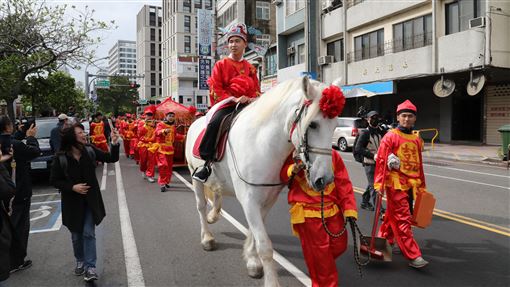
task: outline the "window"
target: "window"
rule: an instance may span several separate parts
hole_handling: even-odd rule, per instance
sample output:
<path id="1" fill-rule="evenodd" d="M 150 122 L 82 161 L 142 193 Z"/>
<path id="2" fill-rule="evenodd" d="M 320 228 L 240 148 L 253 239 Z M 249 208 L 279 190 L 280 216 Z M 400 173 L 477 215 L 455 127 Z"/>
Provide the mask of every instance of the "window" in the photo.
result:
<path id="1" fill-rule="evenodd" d="M 156 29 L 152 28 L 150 30 L 150 39 L 151 41 L 155 41 L 155 30 Z"/>
<path id="2" fill-rule="evenodd" d="M 198 86 L 198 81 L 194 80 L 192 84 L 193 84 L 193 88 L 197 88 Z"/>
<path id="3" fill-rule="evenodd" d="M 355 61 L 371 58 L 384 55 L 384 29 L 379 29 L 379 30 L 368 33 L 354 38 L 355 50 L 354 54 L 355 56 Z"/>
<path id="4" fill-rule="evenodd" d="M 327 44 L 327 55 L 335 57 L 334 58 L 334 62 L 344 61 L 344 44 L 343 39 L 341 39 L 328 43 Z"/>
<path id="5" fill-rule="evenodd" d="M 152 86 L 156 85 L 156 75 L 155 73 L 151 73 L 151 76 L 150 81 Z"/>
<path id="6" fill-rule="evenodd" d="M 160 41 L 162 40 L 161 37 L 162 34 L 161 29 L 159 29 L 158 32 L 159 36 L 158 34 L 158 41 L 162 42 Z"/>
<path id="7" fill-rule="evenodd" d="M 305 61 L 305 45 L 303 44 L 299 45 L 298 46 L 298 64 L 304 63 Z"/>
<path id="8" fill-rule="evenodd" d="M 270 18 L 270 3 L 268 2 L 256 1 L 256 19 L 265 20 L 269 20 Z"/>
<path id="9" fill-rule="evenodd" d="M 480 17 L 485 15 L 485 4 L 486 0 L 459 0 L 452 3 L 446 4 L 445 8 L 446 12 L 446 35 L 455 33 L 469 29 L 469 20 L 475 18 Z"/>
<path id="10" fill-rule="evenodd" d="M 191 32 L 191 17 L 187 15 L 185 15 L 184 18 L 184 32 L 189 33 Z"/>
<path id="11" fill-rule="evenodd" d="M 201 9 L 202 7 L 202 0 L 194 0 L 194 5 L 195 9 Z"/>
<path id="12" fill-rule="evenodd" d="M 289 56 L 288 54 L 288 59 L 287 59 L 288 61 L 287 62 L 288 66 L 294 66 L 295 64 L 295 56 L 294 54 L 290 54 Z"/>
<path id="13" fill-rule="evenodd" d="M 205 5 L 205 9 L 212 10 L 212 0 L 204 0 Z"/>
<path id="14" fill-rule="evenodd" d="M 192 98 L 187 97 L 186 100 L 186 102 L 189 102 L 187 103 L 192 102 Z"/>
<path id="15" fill-rule="evenodd" d="M 305 1 L 303 0 L 286 0 L 285 3 L 286 11 L 285 9 L 286 13 L 287 16 L 292 14 L 304 8 L 305 6 Z"/>
<path id="16" fill-rule="evenodd" d="M 265 56 L 265 76 L 275 75 L 277 72 L 277 64 L 276 49 L 270 49 Z"/>
<path id="17" fill-rule="evenodd" d="M 258 45 L 265 46 L 265 47 L 269 46 L 271 37 L 270 36 L 269 34 L 262 34 L 260 35 L 256 35 L 255 39 L 255 43 Z"/>
<path id="18" fill-rule="evenodd" d="M 184 36 L 184 52 L 187 53 L 191 53 L 191 36 Z"/>
<path id="19" fill-rule="evenodd" d="M 155 58 L 151 58 L 150 61 L 151 69 L 149 70 L 154 71 L 156 70 L 156 65 Z"/>
<path id="20" fill-rule="evenodd" d="M 197 104 L 203 104 L 203 97 L 201 96 L 197 96 Z"/>
<path id="21" fill-rule="evenodd" d="M 151 88 L 151 98 L 156 96 L 156 88 Z"/>
<path id="22" fill-rule="evenodd" d="M 182 104 L 184 102 L 183 97 L 181 94 L 179 97 L 179 103 Z"/>
<path id="23" fill-rule="evenodd" d="M 155 47 L 155 43 L 151 43 L 150 46 L 150 54 L 151 56 L 155 56 L 155 52 L 156 54 L 155 50 L 156 49 Z"/>
<path id="24" fill-rule="evenodd" d="M 152 26 L 156 26 L 156 16 L 155 12 L 150 12 L 149 15 L 149 25 Z"/>
<path id="25" fill-rule="evenodd" d="M 191 13 L 191 0 L 183 0 L 183 12 Z"/>
<path id="26" fill-rule="evenodd" d="M 416 18 L 400 23 L 393 25 L 393 52 L 398 52 L 421 47 L 432 44 L 432 18 L 431 13 L 427 15 Z"/>

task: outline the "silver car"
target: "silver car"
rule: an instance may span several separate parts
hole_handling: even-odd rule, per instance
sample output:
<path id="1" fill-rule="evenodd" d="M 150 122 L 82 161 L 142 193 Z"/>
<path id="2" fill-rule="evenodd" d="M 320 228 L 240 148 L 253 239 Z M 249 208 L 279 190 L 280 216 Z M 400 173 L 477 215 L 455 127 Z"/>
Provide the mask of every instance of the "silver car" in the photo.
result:
<path id="1" fill-rule="evenodd" d="M 355 138 L 358 134 L 359 130 L 367 128 L 367 124 L 365 120 L 355 117 L 337 117 L 337 126 L 334 131 L 332 138 L 332 143 L 333 147 L 337 147 L 341 151 L 346 151 L 352 148 L 354 143 Z"/>

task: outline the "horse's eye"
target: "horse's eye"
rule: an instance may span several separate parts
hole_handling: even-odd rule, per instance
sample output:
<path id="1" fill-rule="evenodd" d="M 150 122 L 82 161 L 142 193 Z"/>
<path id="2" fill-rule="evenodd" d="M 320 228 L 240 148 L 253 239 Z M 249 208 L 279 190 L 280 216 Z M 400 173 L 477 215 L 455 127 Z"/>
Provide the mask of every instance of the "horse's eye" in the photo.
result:
<path id="1" fill-rule="evenodd" d="M 313 129 L 317 129 L 319 125 L 315 122 L 311 122 L 309 126 L 309 128 Z"/>

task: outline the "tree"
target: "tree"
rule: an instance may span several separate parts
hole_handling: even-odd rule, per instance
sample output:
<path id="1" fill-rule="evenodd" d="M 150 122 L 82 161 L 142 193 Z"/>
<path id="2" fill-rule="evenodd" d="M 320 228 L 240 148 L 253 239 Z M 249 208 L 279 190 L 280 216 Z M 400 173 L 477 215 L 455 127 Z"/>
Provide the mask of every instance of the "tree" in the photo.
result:
<path id="1" fill-rule="evenodd" d="M 14 118 L 14 109 L 13 104 L 22 91 L 29 75 L 36 74 L 42 71 L 54 70 L 63 65 L 75 65 L 91 62 L 94 57 L 94 51 L 89 48 L 100 42 L 101 38 L 94 38 L 90 35 L 96 31 L 110 29 L 113 22 L 109 24 L 96 20 L 92 17 L 95 10 L 76 11 L 77 15 L 68 21 L 66 15 L 67 5 L 48 5 L 43 1 L 19 0 L 2 0 L 0 4 L 0 99 L 6 100 L 9 117 Z"/>
<path id="2" fill-rule="evenodd" d="M 120 112 L 128 112 L 130 113 L 135 112 L 136 107 L 133 103 L 134 100 L 138 99 L 138 93 L 130 87 L 130 80 L 126 77 L 111 77 L 110 85 L 110 89 L 97 89 L 97 95 L 98 99 L 99 109 L 104 112 L 112 112 L 113 114 L 117 114 Z"/>
<path id="3" fill-rule="evenodd" d="M 25 106 L 31 105 L 34 116 L 38 112 L 57 111 L 57 113 L 66 113 L 69 107 L 73 106 L 78 111 L 85 109 L 87 104 L 83 91 L 75 86 L 75 79 L 64 72 L 59 71 L 50 74 L 46 77 L 36 76 L 29 77 L 22 91 L 23 96 L 24 96 L 22 101 Z"/>

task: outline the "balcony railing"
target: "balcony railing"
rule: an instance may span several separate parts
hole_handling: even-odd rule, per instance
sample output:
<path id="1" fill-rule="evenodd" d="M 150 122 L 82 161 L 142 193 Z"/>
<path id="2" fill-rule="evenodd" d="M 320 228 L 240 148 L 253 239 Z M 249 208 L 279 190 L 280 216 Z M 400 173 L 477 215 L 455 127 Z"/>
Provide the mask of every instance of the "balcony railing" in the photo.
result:
<path id="1" fill-rule="evenodd" d="M 346 5 L 348 9 L 349 8 L 353 6 L 357 5 L 367 0 L 347 0 L 346 3 L 347 1 Z"/>
<path id="2" fill-rule="evenodd" d="M 411 37 L 399 38 L 393 40 L 387 41 L 381 44 L 370 46 L 355 50 L 347 54 L 347 62 L 350 63 L 382 56 L 393 53 L 397 53 L 403 51 L 424 47 L 432 44 L 432 32 L 416 35 Z"/>

